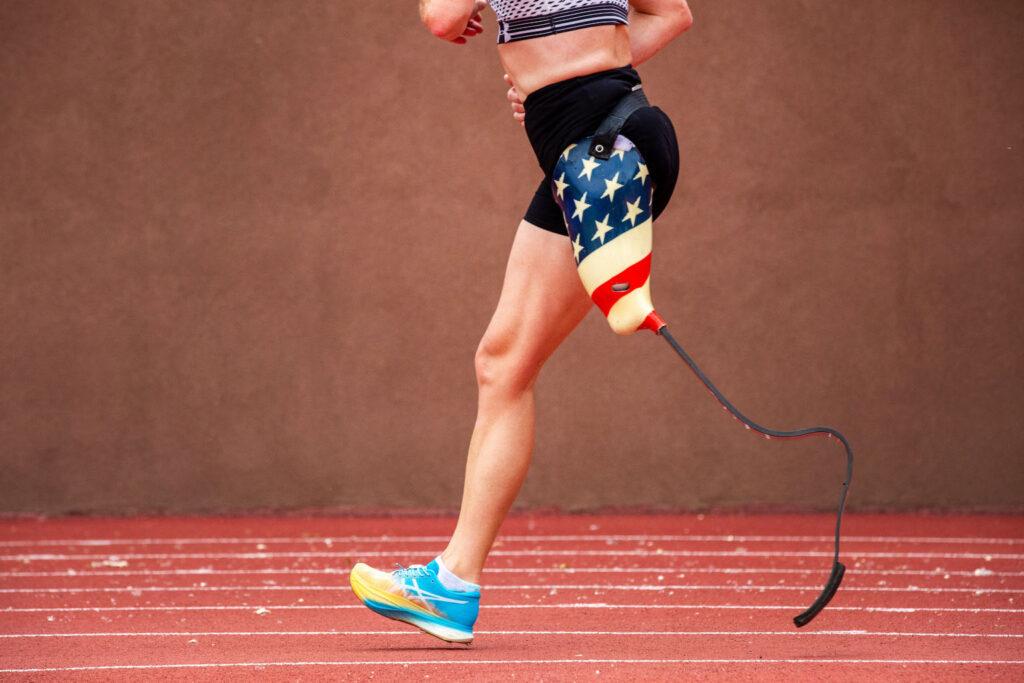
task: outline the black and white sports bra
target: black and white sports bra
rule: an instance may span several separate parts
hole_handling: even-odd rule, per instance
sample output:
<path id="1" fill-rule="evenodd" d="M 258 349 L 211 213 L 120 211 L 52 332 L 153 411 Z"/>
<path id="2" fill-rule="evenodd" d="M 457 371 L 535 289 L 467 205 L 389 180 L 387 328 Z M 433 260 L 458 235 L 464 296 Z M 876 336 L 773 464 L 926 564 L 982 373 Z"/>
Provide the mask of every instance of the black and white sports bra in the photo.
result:
<path id="1" fill-rule="evenodd" d="M 490 4 L 498 19 L 498 44 L 540 37 L 595 26 L 617 24 L 628 25 L 628 0 L 490 0 Z"/>

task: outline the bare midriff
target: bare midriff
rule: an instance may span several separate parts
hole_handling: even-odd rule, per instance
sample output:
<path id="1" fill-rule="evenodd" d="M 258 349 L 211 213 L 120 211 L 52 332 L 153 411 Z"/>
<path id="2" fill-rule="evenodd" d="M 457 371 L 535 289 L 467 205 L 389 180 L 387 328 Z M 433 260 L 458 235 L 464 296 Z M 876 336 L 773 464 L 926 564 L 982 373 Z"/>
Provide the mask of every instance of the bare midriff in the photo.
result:
<path id="1" fill-rule="evenodd" d="M 593 27 L 531 39 L 512 42 L 498 45 L 499 58 L 505 70 L 510 76 L 521 98 L 525 100 L 529 94 L 544 86 L 570 78 L 624 66 L 630 63 L 631 57 L 628 28 L 624 24 Z"/>

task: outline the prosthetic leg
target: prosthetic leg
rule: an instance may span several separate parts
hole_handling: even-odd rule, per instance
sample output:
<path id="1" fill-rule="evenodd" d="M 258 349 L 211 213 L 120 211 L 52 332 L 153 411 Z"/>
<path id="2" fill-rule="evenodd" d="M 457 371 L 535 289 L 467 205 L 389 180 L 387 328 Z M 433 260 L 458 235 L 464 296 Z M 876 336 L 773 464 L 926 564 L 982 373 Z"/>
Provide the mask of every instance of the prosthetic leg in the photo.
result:
<path id="1" fill-rule="evenodd" d="M 821 594 L 807 610 L 793 618 L 797 627 L 803 627 L 822 611 L 836 593 L 846 568 L 839 560 L 841 518 L 852 475 L 853 452 L 846 438 L 837 430 L 827 427 L 814 427 L 791 431 L 774 430 L 758 425 L 738 411 L 717 389 L 670 333 L 664 320 L 655 312 L 650 293 L 653 183 L 643 158 L 632 142 L 618 134 L 624 122 L 635 110 L 649 105 L 638 85 L 633 92 L 623 98 L 594 134 L 568 146 L 558 160 L 553 172 L 553 192 L 565 218 L 579 275 L 588 293 L 616 333 L 625 336 L 645 328 L 663 337 L 719 402 L 734 418 L 767 438 L 797 438 L 818 433 L 838 439 L 845 448 L 847 457 L 846 477 L 841 488 L 835 531 L 835 549 L 832 571 Z"/>

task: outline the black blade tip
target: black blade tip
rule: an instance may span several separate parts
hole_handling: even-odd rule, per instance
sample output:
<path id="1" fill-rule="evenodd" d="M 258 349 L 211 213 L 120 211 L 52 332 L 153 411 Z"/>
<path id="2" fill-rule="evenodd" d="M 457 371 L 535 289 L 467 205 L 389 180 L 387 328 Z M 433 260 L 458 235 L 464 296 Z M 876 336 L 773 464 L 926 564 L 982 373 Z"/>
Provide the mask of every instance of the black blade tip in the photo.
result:
<path id="1" fill-rule="evenodd" d="M 804 626 L 811 622 L 829 603 L 837 591 L 844 575 L 846 567 L 838 561 L 834 563 L 831 574 L 825 587 L 822 592 L 812 605 L 804 612 L 796 616 L 793 620 L 795 625 L 799 628 Z"/>

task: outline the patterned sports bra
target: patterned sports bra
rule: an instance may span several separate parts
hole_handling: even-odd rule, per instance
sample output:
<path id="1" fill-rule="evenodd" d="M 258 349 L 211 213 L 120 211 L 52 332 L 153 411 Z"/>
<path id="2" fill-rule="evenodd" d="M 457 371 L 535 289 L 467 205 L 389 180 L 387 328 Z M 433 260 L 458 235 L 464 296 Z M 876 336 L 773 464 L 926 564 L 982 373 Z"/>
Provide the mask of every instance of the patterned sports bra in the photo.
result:
<path id="1" fill-rule="evenodd" d="M 540 37 L 595 26 L 617 24 L 628 25 L 628 0 L 491 0 L 490 4 L 498 18 L 498 44 Z"/>

